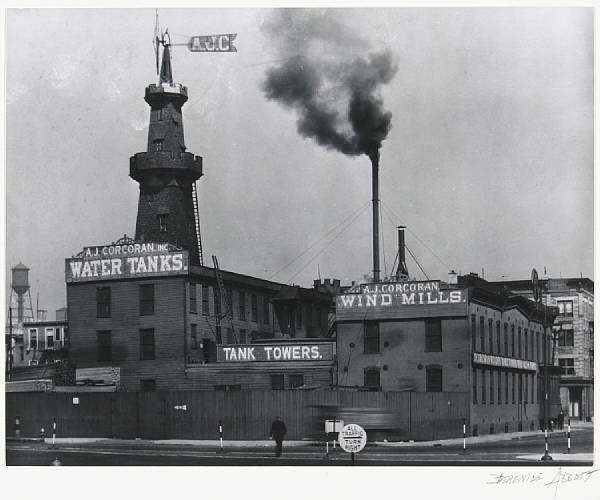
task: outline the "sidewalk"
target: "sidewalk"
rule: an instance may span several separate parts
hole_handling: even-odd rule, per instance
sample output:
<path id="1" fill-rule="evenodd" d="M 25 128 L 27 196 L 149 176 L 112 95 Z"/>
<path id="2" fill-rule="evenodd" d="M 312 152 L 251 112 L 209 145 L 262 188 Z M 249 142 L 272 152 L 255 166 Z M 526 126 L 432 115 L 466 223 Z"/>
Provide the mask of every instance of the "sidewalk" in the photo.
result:
<path id="1" fill-rule="evenodd" d="M 117 439 L 101 437 L 95 438 L 73 438 L 57 437 L 55 441 L 58 444 L 88 445 L 97 446 L 108 445 L 118 447 L 150 447 L 154 446 L 175 447 L 197 447 L 220 448 L 220 440 L 194 440 L 180 439 L 158 440 L 136 439 Z M 395 442 L 369 442 L 369 446 L 375 446 L 395 448 L 409 447 L 435 447 L 457 445 L 462 445 L 463 441 L 462 437 L 442 440 Z M 466 438 L 467 446 L 480 443 L 486 443 L 543 436 L 543 431 L 532 431 L 492 434 Z M 274 442 L 270 440 L 224 440 L 223 445 L 227 448 L 257 448 L 274 446 Z M 285 440 L 285 447 L 319 446 L 324 445 L 325 440 Z M 583 429 L 593 429 L 593 422 L 579 422 L 574 426 L 572 421 L 571 428 L 572 433 Z M 18 438 L 6 436 L 6 443 L 27 442 L 41 442 L 40 438 Z M 566 436 L 566 427 L 562 430 L 555 430 L 547 435 L 562 435 Z M 45 444 L 52 444 L 52 437 L 45 437 Z"/>

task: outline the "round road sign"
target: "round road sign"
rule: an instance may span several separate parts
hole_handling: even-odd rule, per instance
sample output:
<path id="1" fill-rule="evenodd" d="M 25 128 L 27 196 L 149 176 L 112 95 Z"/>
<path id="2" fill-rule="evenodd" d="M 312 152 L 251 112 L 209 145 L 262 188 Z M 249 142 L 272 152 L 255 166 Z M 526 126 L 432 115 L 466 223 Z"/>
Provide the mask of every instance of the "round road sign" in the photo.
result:
<path id="1" fill-rule="evenodd" d="M 365 447 L 367 439 L 367 435 L 364 429 L 360 426 L 356 424 L 348 424 L 341 429 L 338 436 L 338 442 L 343 450 L 350 453 L 356 453 L 361 451 Z"/>

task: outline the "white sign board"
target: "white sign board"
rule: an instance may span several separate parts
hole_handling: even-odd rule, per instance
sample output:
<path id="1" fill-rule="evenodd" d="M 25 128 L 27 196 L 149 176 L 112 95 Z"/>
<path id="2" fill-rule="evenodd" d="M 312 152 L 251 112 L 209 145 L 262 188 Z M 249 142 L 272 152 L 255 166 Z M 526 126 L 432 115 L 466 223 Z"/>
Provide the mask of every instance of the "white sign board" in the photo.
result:
<path id="1" fill-rule="evenodd" d="M 77 397 L 73 397 L 72 400 L 73 405 L 79 405 L 79 398 Z"/>
<path id="2" fill-rule="evenodd" d="M 339 432 L 344 426 L 344 421 L 342 420 L 325 420 L 325 432 L 328 433 L 332 433 Z"/>
<path id="3" fill-rule="evenodd" d="M 360 426 L 356 424 L 348 424 L 341 429 L 338 436 L 338 442 L 343 450 L 350 453 L 356 453 L 361 451 L 365 447 L 367 439 L 367 435 L 364 429 Z"/>

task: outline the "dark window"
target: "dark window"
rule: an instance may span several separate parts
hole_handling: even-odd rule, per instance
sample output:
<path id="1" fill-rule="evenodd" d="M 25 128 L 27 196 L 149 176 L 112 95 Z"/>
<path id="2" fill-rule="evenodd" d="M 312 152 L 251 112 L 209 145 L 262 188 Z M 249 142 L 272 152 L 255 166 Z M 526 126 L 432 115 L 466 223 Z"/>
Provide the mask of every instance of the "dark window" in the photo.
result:
<path id="1" fill-rule="evenodd" d="M 191 324 L 191 349 L 198 349 L 197 326 L 196 324 Z"/>
<path id="2" fill-rule="evenodd" d="M 239 319 L 241 320 L 245 320 L 246 318 L 246 309 L 245 292 L 240 290 L 239 293 L 239 305 L 238 303 L 239 309 Z"/>
<path id="3" fill-rule="evenodd" d="M 488 326 L 489 346 L 489 353 L 492 354 L 494 353 L 493 330 L 493 320 L 490 318 L 488 321 Z"/>
<path id="4" fill-rule="evenodd" d="M 472 350 L 474 351 L 478 350 L 476 348 L 476 317 L 475 315 L 471 315 L 471 328 L 472 346 Z"/>
<path id="5" fill-rule="evenodd" d="M 504 356 L 508 357 L 509 356 L 508 345 L 508 324 L 506 323 L 504 323 Z"/>
<path id="6" fill-rule="evenodd" d="M 524 374 L 520 373 L 518 375 L 518 402 L 520 405 L 523 401 L 523 375 Z"/>
<path id="7" fill-rule="evenodd" d="M 55 340 L 58 342 L 62 341 L 61 340 L 61 328 L 57 327 L 55 330 Z"/>
<path id="8" fill-rule="evenodd" d="M 517 348 L 518 352 L 517 356 L 520 360 L 522 357 L 522 337 L 521 333 L 522 333 L 521 327 L 518 327 Z"/>
<path id="9" fill-rule="evenodd" d="M 239 342 L 242 344 L 246 344 L 247 342 L 247 334 L 245 329 L 240 329 L 238 334 L 239 336 Z"/>
<path id="10" fill-rule="evenodd" d="M 501 370 L 498 370 L 497 373 L 498 390 L 497 391 L 497 402 L 498 404 L 502 404 L 502 374 Z"/>
<path id="11" fill-rule="evenodd" d="M 515 373 L 512 373 L 511 379 L 511 390 L 512 400 L 512 404 L 515 404 L 516 400 L 515 401 L 516 383 L 516 378 Z"/>
<path id="12" fill-rule="evenodd" d="M 559 310 L 559 315 L 562 316 L 567 316 L 572 317 L 573 315 L 573 301 L 557 301 L 557 305 Z"/>
<path id="13" fill-rule="evenodd" d="M 214 287 L 213 290 L 214 309 L 215 317 L 221 317 L 221 298 L 220 293 L 218 287 Z"/>
<path id="14" fill-rule="evenodd" d="M 33 349 L 37 349 L 37 336 L 38 332 L 37 328 L 33 328 L 29 329 L 29 347 Z"/>
<path id="15" fill-rule="evenodd" d="M 364 327 L 365 332 L 364 337 L 364 354 L 379 353 L 380 351 L 380 341 L 379 322 L 365 322 Z"/>
<path id="16" fill-rule="evenodd" d="M 140 381 L 141 387 L 141 391 L 144 392 L 152 392 L 156 391 L 156 383 L 155 379 L 143 379 L 141 380 Z"/>
<path id="17" fill-rule="evenodd" d="M 501 354 L 501 326 L 500 321 L 496 321 L 496 340 L 497 348 L 496 346 L 497 351 L 497 355 L 500 356 Z"/>
<path id="18" fill-rule="evenodd" d="M 154 315 L 154 284 L 148 284 L 146 285 L 140 285 L 139 289 L 140 309 L 140 315 Z"/>
<path id="19" fill-rule="evenodd" d="M 442 352 L 442 342 L 441 319 L 426 319 L 424 323 L 425 323 L 425 352 Z"/>
<path id="20" fill-rule="evenodd" d="M 234 344 L 235 342 L 233 329 L 231 328 L 227 328 L 226 331 L 227 339 L 227 343 L 230 344 Z"/>
<path id="21" fill-rule="evenodd" d="M 190 283 L 190 313 L 197 313 L 197 291 L 196 284 L 192 283 Z"/>
<path id="22" fill-rule="evenodd" d="M 219 325 L 218 324 L 215 328 L 215 335 L 216 343 L 218 344 L 222 344 L 222 327 Z"/>
<path id="23" fill-rule="evenodd" d="M 158 214 L 157 217 L 158 221 L 159 231 L 161 233 L 167 233 L 168 231 L 168 223 L 167 225 L 168 218 L 168 214 Z"/>
<path id="24" fill-rule="evenodd" d="M 209 316 L 209 290 L 208 286 L 204 285 L 202 285 L 202 314 L 205 316 Z"/>
<path id="25" fill-rule="evenodd" d="M 572 327 L 568 328 L 564 328 L 564 324 L 563 327 L 560 331 L 559 329 L 558 343 L 559 347 L 568 346 L 574 346 L 574 333 Z"/>
<path id="26" fill-rule="evenodd" d="M 511 356 L 514 357 L 515 357 L 516 352 L 515 349 L 515 326 L 513 325 L 511 325 Z"/>
<path id="27" fill-rule="evenodd" d="M 150 360 L 155 359 L 155 348 L 154 329 L 140 329 L 140 358 L 143 360 Z"/>
<path id="28" fill-rule="evenodd" d="M 490 369 L 490 396 L 489 400 L 490 404 L 494 404 L 494 393 L 495 395 L 494 386 L 494 377 L 495 373 L 493 369 Z"/>
<path id="29" fill-rule="evenodd" d="M 103 330 L 97 332 L 97 362 L 112 362 L 112 336 L 110 330 Z"/>
<path id="30" fill-rule="evenodd" d="M 528 332 L 526 328 L 524 331 L 524 356 L 527 361 L 529 358 L 529 351 Z"/>
<path id="31" fill-rule="evenodd" d="M 263 297 L 263 322 L 264 324 L 268 324 L 270 323 L 269 304 L 269 300 L 267 297 Z"/>
<path id="32" fill-rule="evenodd" d="M 256 322 L 258 321 L 258 302 L 257 295 L 252 293 L 251 298 L 251 321 Z"/>
<path id="33" fill-rule="evenodd" d="M 477 376 L 477 369 L 473 367 L 472 372 L 472 394 L 473 404 L 477 404 L 478 402 L 478 396 L 477 398 L 478 393 Z"/>
<path id="34" fill-rule="evenodd" d="M 540 350 L 540 331 L 536 332 L 536 339 L 535 356 L 535 360 L 539 362 L 541 361 Z"/>
<path id="35" fill-rule="evenodd" d="M 484 316 L 480 317 L 479 327 L 480 345 L 480 351 L 482 352 L 486 352 L 485 347 L 485 335 L 484 331 L 485 321 Z"/>
<path id="36" fill-rule="evenodd" d="M 289 385 L 291 389 L 302 387 L 304 384 L 304 375 L 302 374 L 290 374 L 289 377 Z"/>
<path id="37" fill-rule="evenodd" d="M 481 375 L 481 385 L 482 389 L 481 393 L 482 397 L 482 404 L 486 404 L 486 389 L 487 391 L 486 382 L 486 370 L 482 368 Z"/>
<path id="38" fill-rule="evenodd" d="M 296 328 L 302 328 L 302 304 L 297 304 L 295 311 L 295 318 Z"/>
<path id="39" fill-rule="evenodd" d="M 54 340 L 53 329 L 51 329 L 46 331 L 46 348 L 49 349 L 54 347 Z"/>
<path id="40" fill-rule="evenodd" d="M 574 360 L 574 358 L 559 358 L 559 367 L 561 368 L 563 376 L 564 375 L 575 375 Z"/>
<path id="41" fill-rule="evenodd" d="M 443 388 L 442 374 L 442 370 L 441 366 L 433 365 L 435 366 L 428 366 L 426 369 L 426 392 L 442 392 Z"/>
<path id="42" fill-rule="evenodd" d="M 271 377 L 271 389 L 274 390 L 284 390 L 284 375 L 282 374 L 272 374 Z"/>
<path id="43" fill-rule="evenodd" d="M 154 145 L 154 150 L 157 151 L 162 151 L 164 142 L 163 139 L 154 139 L 153 143 Z"/>
<path id="44" fill-rule="evenodd" d="M 507 370 L 505 373 L 505 403 L 508 404 L 509 404 L 509 374 Z"/>
<path id="45" fill-rule="evenodd" d="M 364 374 L 364 386 L 372 390 L 380 390 L 380 373 L 379 369 L 368 368 L 370 369 L 365 369 Z"/>
<path id="46" fill-rule="evenodd" d="M 111 287 L 99 287 L 96 289 L 97 309 L 97 318 L 111 318 Z"/>

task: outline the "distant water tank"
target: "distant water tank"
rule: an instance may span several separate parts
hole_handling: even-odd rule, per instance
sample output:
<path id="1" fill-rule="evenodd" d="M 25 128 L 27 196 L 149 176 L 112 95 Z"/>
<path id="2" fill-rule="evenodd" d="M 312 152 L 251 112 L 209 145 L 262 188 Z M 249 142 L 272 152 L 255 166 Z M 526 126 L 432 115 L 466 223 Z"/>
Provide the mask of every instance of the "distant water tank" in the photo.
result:
<path id="1" fill-rule="evenodd" d="M 12 281 L 11 286 L 17 295 L 22 295 L 28 291 L 30 287 L 28 277 L 29 270 L 26 266 L 21 263 L 12 268 Z"/>

